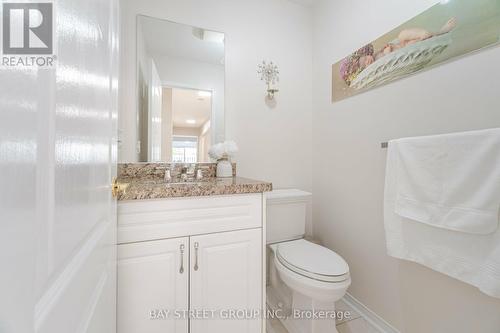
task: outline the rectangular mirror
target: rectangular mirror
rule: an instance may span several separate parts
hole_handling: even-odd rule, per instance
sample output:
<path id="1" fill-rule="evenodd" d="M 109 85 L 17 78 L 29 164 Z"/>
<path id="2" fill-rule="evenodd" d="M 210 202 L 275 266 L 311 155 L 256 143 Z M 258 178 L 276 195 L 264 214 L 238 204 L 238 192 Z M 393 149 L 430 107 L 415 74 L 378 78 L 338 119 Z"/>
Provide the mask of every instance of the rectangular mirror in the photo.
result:
<path id="1" fill-rule="evenodd" d="M 225 35 L 222 33 L 145 16 L 138 16 L 137 23 L 137 87 L 138 93 L 137 116 L 137 139 L 136 148 L 138 162 L 155 162 L 196 163 L 209 162 L 208 149 L 214 143 L 224 141 L 225 135 L 224 123 L 225 47 Z"/>

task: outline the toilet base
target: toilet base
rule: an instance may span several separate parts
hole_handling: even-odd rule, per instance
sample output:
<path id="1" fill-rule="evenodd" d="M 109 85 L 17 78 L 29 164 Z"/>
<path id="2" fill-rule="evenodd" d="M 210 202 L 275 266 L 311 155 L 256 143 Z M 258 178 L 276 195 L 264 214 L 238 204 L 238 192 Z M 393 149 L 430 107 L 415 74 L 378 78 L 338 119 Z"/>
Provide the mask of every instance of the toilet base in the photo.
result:
<path id="1" fill-rule="evenodd" d="M 296 323 L 296 327 L 300 327 L 300 333 L 336 333 L 336 321 L 335 302 L 323 302 L 315 300 L 296 292 L 293 292 L 293 306 L 294 312 L 293 319 Z"/>
<path id="2" fill-rule="evenodd" d="M 271 286 L 267 288 L 267 304 L 269 308 L 278 314 L 277 318 L 287 330 L 290 333 L 337 333 L 335 315 L 335 302 L 322 302 L 313 300 L 306 296 L 293 291 L 293 303 L 290 308 L 279 299 L 278 294 Z"/>

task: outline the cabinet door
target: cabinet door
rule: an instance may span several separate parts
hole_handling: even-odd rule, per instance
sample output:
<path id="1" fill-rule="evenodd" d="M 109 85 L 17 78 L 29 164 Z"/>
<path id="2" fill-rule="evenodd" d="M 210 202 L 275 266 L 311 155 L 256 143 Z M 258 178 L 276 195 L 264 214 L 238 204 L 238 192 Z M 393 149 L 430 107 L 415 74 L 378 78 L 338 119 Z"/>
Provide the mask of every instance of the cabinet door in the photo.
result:
<path id="1" fill-rule="evenodd" d="M 191 237 L 190 244 L 190 251 L 191 281 L 190 286 L 191 310 L 200 314 L 202 310 L 215 312 L 217 319 L 191 319 L 190 326 L 190 333 L 254 333 L 261 332 L 262 322 L 260 316 L 254 319 L 243 320 L 227 318 L 231 315 L 230 311 L 262 311 L 262 229 L 253 229 L 240 231 L 220 233 Z"/>
<path id="2" fill-rule="evenodd" d="M 117 310 L 117 333 L 188 333 L 188 319 L 176 319 L 175 315 L 188 310 L 188 269 L 189 238 L 180 238 L 178 239 L 165 240 L 119 245 L 118 249 L 118 279 Z"/>

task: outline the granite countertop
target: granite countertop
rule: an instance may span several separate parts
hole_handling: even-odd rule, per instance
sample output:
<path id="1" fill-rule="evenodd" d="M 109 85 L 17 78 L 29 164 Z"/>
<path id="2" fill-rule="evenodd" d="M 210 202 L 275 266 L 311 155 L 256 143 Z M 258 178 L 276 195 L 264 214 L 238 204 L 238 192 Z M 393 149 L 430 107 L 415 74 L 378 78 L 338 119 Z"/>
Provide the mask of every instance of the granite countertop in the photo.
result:
<path id="1" fill-rule="evenodd" d="M 198 181 L 182 183 L 169 183 L 159 179 L 129 178 L 119 178 L 118 183 L 121 189 L 118 195 L 118 201 L 157 199 L 168 198 L 189 197 L 238 194 L 259 193 L 272 191 L 272 183 L 238 177 L 226 178 L 220 178 L 210 177 Z"/>

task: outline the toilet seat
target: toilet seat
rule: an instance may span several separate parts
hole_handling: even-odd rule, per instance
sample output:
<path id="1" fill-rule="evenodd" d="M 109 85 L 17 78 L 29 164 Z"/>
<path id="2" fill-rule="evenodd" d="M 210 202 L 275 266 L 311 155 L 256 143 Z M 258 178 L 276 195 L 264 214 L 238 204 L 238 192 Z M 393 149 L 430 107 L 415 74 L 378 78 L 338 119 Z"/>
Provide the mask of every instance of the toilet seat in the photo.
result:
<path id="1" fill-rule="evenodd" d="M 344 259 L 334 252 L 322 246 L 310 242 L 303 239 L 287 242 L 277 244 L 276 249 L 276 259 L 284 266 L 293 272 L 305 277 L 324 282 L 336 283 L 345 281 L 350 278 L 348 266 Z"/>

